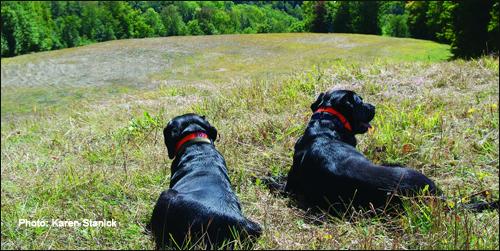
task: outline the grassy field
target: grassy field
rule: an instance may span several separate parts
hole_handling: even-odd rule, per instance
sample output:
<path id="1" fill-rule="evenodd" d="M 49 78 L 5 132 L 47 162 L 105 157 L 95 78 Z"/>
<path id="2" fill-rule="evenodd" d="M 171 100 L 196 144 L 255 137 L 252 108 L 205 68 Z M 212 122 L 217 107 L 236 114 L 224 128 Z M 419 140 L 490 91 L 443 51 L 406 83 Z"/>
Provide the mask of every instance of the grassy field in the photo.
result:
<path id="1" fill-rule="evenodd" d="M 323 217 L 322 224 L 312 223 L 315 216 L 297 208 L 288 199 L 272 195 L 257 177 L 272 174 L 285 174 L 291 166 L 294 142 L 302 133 L 311 114 L 309 107 L 319 92 L 334 88 L 352 89 L 377 107 L 373 133 L 359 136 L 359 150 L 376 163 L 399 162 L 412 167 L 431 177 L 449 197 L 458 197 L 484 191 L 493 198 L 498 198 L 499 182 L 499 59 L 489 57 L 468 61 L 459 60 L 449 61 L 449 46 L 426 41 L 363 35 L 325 34 L 269 34 L 180 37 L 113 41 L 75 48 L 2 59 L 1 75 L 1 239 L 2 249 L 154 249 L 152 238 L 144 230 L 160 192 L 169 186 L 170 164 L 163 141 L 162 129 L 171 117 L 188 112 L 204 114 L 220 133 L 216 146 L 225 157 L 233 187 L 240 199 L 245 214 L 262 225 L 265 231 L 254 248 L 261 249 L 499 249 L 499 211 L 471 213 L 460 210 L 446 211 L 439 207 L 409 201 L 405 212 L 398 216 L 365 217 L 362 212 L 349 212 L 342 218 Z M 114 219 L 119 223 L 117 228 L 67 228 L 18 226 L 19 219 L 40 220 Z"/>

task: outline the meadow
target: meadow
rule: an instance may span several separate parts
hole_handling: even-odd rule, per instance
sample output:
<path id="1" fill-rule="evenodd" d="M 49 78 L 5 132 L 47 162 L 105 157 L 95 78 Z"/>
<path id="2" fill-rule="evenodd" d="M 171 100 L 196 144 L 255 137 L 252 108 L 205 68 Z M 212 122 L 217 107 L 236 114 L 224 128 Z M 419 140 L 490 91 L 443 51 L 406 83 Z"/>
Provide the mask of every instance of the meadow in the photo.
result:
<path id="1" fill-rule="evenodd" d="M 319 93 L 332 88 L 352 89 L 377 107 L 373 133 L 358 136 L 358 149 L 376 163 L 402 163 L 426 174 L 452 199 L 478 193 L 487 198 L 498 198 L 499 184 L 499 58 L 485 57 L 473 60 L 451 60 L 448 45 L 422 40 L 351 34 L 274 34 L 193 36 L 110 41 L 86 46 L 1 59 L 1 244 L 4 249 L 154 249 L 154 242 L 145 230 L 158 195 L 169 185 L 170 165 L 161 130 L 172 117 L 189 112 L 203 114 L 218 130 L 220 135 L 215 144 L 226 160 L 233 188 L 240 199 L 244 213 L 263 226 L 264 232 L 254 249 L 499 249 L 499 211 L 472 213 L 460 209 L 444 210 L 442 206 L 410 201 L 398 217 L 384 215 L 365 217 L 364 212 L 350 211 L 341 218 L 321 217 L 321 223 L 315 222 L 316 216 L 297 208 L 289 199 L 271 194 L 261 180 L 263 176 L 286 174 L 292 163 L 293 146 L 302 133 L 311 115 L 310 105 Z M 17 226 L 19 219 L 116 220 L 119 227 L 82 228 L 30 227 Z"/>

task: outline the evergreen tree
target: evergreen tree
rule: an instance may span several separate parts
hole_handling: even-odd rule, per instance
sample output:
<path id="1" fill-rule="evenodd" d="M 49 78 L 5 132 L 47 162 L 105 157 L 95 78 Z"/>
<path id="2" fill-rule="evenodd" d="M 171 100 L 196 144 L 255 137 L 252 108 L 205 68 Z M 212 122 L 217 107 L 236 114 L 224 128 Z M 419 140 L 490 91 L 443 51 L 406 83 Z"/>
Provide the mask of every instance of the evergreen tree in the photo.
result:
<path id="1" fill-rule="evenodd" d="M 311 26 L 311 31 L 315 32 L 326 33 L 328 30 L 327 26 L 328 26 L 327 14 L 327 10 L 326 6 L 325 1 L 317 1 L 319 2 L 315 2 L 313 12 L 313 14 Z"/>
<path id="2" fill-rule="evenodd" d="M 216 28 L 212 22 L 212 18 L 214 14 L 214 8 L 208 6 L 200 8 L 202 9 L 197 13 L 196 19 L 198 20 L 198 24 L 203 33 L 203 34 L 210 35 L 219 34 L 219 32 Z"/>
<path id="3" fill-rule="evenodd" d="M 19 53 L 19 30 L 17 13 L 15 8 L 16 8 L 15 4 L 2 2 L 1 13 L 1 23 L 2 45 L 2 56 L 13 56 Z"/>
<path id="4" fill-rule="evenodd" d="M 32 52 L 76 46 L 89 43 L 118 39 L 159 36 L 246 33 L 291 32 L 300 32 L 304 31 L 379 34 L 391 36 L 411 36 L 416 38 L 429 39 L 444 43 L 450 43 L 456 56 L 473 57 L 492 52 L 498 52 L 499 29 L 498 24 L 499 0 L 485 0 L 471 1 L 467 0 L 458 2 L 446 1 L 414 2 L 393 1 L 389 2 L 365 1 L 348 2 L 344 1 L 331 2 L 327 1 L 307 2 L 297 1 L 275 2 L 247 1 L 229 2 L 217 1 L 213 2 L 195 1 L 180 2 L 176 1 L 99 1 L 95 2 L 69 1 L 34 2 L 30 1 L 2 1 L 1 20 L 1 56 L 12 56 Z"/>
<path id="5" fill-rule="evenodd" d="M 405 10 L 408 16 L 408 21 L 407 21 L 409 32 L 412 37 L 423 39 L 430 39 L 431 37 L 427 28 L 426 21 L 426 13 L 428 9 L 428 2 L 424 1 L 410 1 L 405 5 Z"/>
<path id="6" fill-rule="evenodd" d="M 62 41 L 66 46 L 67 47 L 73 47 L 78 45 L 80 41 L 79 31 L 81 23 L 80 19 L 76 16 L 72 15 L 70 15 L 63 18 L 60 17 L 58 20 L 59 22 L 59 27 L 61 27 L 61 35 Z"/>
<path id="7" fill-rule="evenodd" d="M 353 32 L 352 24 L 352 20 L 350 10 L 350 2 L 346 2 L 342 1 L 343 2 L 339 2 L 336 13 L 333 19 L 333 28 L 334 32 L 343 33 L 349 33 Z"/>
<path id="8" fill-rule="evenodd" d="M 9 49 L 7 41 L 3 32 L 1 34 L 1 38 L 0 42 L 1 46 L 1 53 L 2 57 L 4 56 L 8 56 L 9 54 Z"/>
<path id="9" fill-rule="evenodd" d="M 490 22 L 490 12 L 493 6 L 493 1 L 489 0 L 478 0 L 474 1 L 459 1 L 454 14 L 454 39 L 452 42 L 452 52 L 455 56 L 468 58 L 481 56 L 489 52 L 487 43 L 488 41 L 488 25 Z"/>
<path id="10" fill-rule="evenodd" d="M 95 28 L 95 35 L 93 38 L 97 41 L 102 42 L 100 41 L 105 41 L 117 39 L 116 35 L 115 34 L 115 27 L 119 27 L 118 20 L 114 19 L 110 11 L 106 8 L 99 8 L 98 11 L 98 17 Z"/>
<path id="11" fill-rule="evenodd" d="M 354 17 L 352 21 L 353 28 L 353 32 L 357 33 L 366 34 L 380 34 L 380 29 L 378 25 L 378 19 L 379 3 L 375 1 L 362 1 L 358 2 L 352 2 L 351 7 L 351 15 Z"/>
<path id="12" fill-rule="evenodd" d="M 100 19 L 98 12 L 99 12 L 97 4 L 92 2 L 86 2 L 81 17 L 81 29 L 80 34 L 84 37 L 88 39 L 95 39 L 96 37 L 96 29 L 102 24 L 99 19 Z"/>
<path id="13" fill-rule="evenodd" d="M 496 0 L 490 12 L 490 21 L 488 25 L 488 51 L 491 52 L 495 52 L 498 56 L 499 52 L 500 40 L 499 23 L 499 14 L 500 4 L 498 0 Z"/>

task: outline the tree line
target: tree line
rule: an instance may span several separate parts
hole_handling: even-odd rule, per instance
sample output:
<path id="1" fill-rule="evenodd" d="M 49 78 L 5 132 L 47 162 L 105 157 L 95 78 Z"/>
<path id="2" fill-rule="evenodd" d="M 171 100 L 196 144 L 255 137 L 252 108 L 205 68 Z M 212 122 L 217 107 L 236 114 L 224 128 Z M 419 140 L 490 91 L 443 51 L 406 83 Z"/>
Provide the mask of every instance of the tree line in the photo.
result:
<path id="1" fill-rule="evenodd" d="M 410 37 L 437 41 L 443 43 L 450 44 L 452 53 L 457 57 L 469 58 L 494 53 L 498 55 L 499 35 L 499 0 L 464 0 L 462 1 L 391 1 L 387 2 L 365 1 L 348 2 L 344 1 L 327 2 L 323 1 L 313 2 L 305 2 L 302 6 L 305 12 L 306 30 L 317 32 L 330 32 L 376 34 L 398 37 Z"/>
<path id="2" fill-rule="evenodd" d="M 426 39 L 451 44 L 454 55 L 458 57 L 475 57 L 489 53 L 498 53 L 498 26 L 499 0 L 471 0 L 459 2 L 443 1 L 422 2 L 418 1 L 394 1 L 390 2 L 362 1 L 349 2 L 341 1 L 209 1 L 191 1 L 187 2 L 167 1 L 53 1 L 49 2 L 27 1 L 1 1 L 1 57 L 12 56 L 34 52 L 58 49 L 117 39 L 191 35 L 237 34 L 246 33 L 321 32 L 355 33 Z"/>

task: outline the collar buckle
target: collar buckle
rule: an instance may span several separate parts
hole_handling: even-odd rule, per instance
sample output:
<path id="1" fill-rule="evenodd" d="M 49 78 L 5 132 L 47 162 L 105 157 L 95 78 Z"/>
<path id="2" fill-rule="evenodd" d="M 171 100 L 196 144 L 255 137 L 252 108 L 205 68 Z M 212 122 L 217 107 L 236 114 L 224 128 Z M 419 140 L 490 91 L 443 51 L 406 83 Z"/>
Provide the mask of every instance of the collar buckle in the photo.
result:
<path id="1" fill-rule="evenodd" d="M 212 142 L 207 134 L 203 132 L 194 132 L 188 134 L 178 141 L 175 148 L 175 156 L 179 152 L 186 143 L 191 141 L 196 142 L 202 142 L 209 143 L 211 144 Z"/>
<path id="2" fill-rule="evenodd" d="M 350 124 L 347 120 L 342 114 L 331 107 L 320 107 L 313 113 L 316 114 L 317 114 L 321 112 L 325 112 L 330 114 L 334 116 L 340 120 L 346 130 L 352 132 L 352 128 Z"/>

